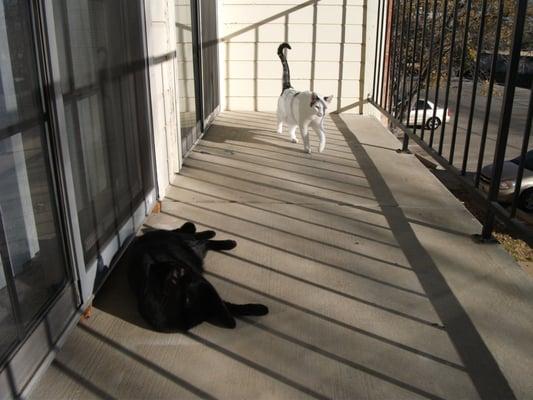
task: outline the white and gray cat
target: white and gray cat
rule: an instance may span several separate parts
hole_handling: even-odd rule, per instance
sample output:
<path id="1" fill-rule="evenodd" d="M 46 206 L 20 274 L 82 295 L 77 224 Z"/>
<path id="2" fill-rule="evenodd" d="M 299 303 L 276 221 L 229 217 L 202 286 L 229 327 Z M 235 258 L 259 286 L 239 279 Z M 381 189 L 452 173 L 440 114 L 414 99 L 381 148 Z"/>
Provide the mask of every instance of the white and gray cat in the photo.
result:
<path id="1" fill-rule="evenodd" d="M 310 126 L 315 131 L 319 138 L 319 152 L 323 152 L 326 144 L 326 140 L 323 123 L 327 108 L 327 105 L 331 102 L 333 95 L 322 97 L 315 92 L 307 91 L 300 92 L 294 89 L 290 82 L 290 76 L 289 67 L 284 52 L 285 49 L 291 49 L 290 45 L 285 42 L 279 45 L 277 53 L 281 61 L 283 68 L 282 92 L 278 100 L 277 113 L 278 126 L 277 133 L 282 134 L 284 124 L 288 126 L 290 136 L 292 143 L 299 143 L 296 134 L 296 128 L 299 127 L 303 141 L 304 149 L 307 153 L 311 153 L 308 131 Z"/>

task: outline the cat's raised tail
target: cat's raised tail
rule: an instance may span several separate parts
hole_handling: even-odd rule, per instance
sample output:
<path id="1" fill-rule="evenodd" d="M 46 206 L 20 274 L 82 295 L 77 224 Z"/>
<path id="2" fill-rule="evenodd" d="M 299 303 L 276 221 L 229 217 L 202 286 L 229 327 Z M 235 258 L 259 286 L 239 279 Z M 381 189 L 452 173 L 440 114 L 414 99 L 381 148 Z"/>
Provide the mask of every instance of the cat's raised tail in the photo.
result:
<path id="1" fill-rule="evenodd" d="M 280 44 L 278 48 L 277 53 L 281 61 L 283 69 L 282 88 L 282 94 L 285 89 L 292 88 L 292 86 L 290 82 L 290 73 L 288 63 L 286 58 L 284 54 L 284 49 L 291 49 L 291 47 L 288 43 L 284 42 L 284 43 Z"/>

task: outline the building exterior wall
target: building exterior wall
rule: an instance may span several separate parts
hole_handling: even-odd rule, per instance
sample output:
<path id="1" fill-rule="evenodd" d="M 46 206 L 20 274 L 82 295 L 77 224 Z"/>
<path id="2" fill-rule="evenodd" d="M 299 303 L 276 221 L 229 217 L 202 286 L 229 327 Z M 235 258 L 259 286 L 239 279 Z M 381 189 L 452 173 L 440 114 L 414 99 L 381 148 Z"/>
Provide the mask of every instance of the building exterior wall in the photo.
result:
<path id="1" fill-rule="evenodd" d="M 381 40 L 377 31 L 378 27 L 377 20 L 383 17 L 386 22 L 388 15 L 387 10 L 381 10 L 378 6 L 378 1 L 371 1 L 366 4 L 367 13 L 366 14 L 365 28 L 363 38 L 365 44 L 364 69 L 364 84 L 361 89 L 361 98 L 365 99 L 370 98 L 374 90 L 380 94 L 385 88 L 374 86 L 374 76 L 377 72 L 382 73 L 382 66 L 376 71 L 376 52 L 380 52 L 379 46 L 381 45 L 381 56 L 384 57 L 386 27 L 386 23 L 381 22 Z M 369 103 L 364 102 L 363 110 L 364 114 L 373 115 L 380 120 L 384 117 L 382 113 Z M 382 82 L 378 79 L 376 74 L 376 79 L 381 86 Z"/>
<path id="2" fill-rule="evenodd" d="M 151 61 L 150 72 L 150 78 L 153 122 L 154 144 L 157 175 L 158 197 L 163 198 L 174 174 L 178 172 L 181 164 L 180 160 L 179 135 L 178 101 L 179 97 L 176 84 L 178 79 L 176 60 L 176 21 L 174 0 L 151 0 L 146 2 L 147 9 L 146 18 L 148 42 L 148 55 Z"/>
<path id="3" fill-rule="evenodd" d="M 178 92 L 179 108 L 180 112 L 185 113 L 191 113 L 188 119 L 195 125 L 196 119 L 196 100 L 194 75 L 193 52 L 193 39 L 191 21 L 191 0 L 175 0 L 176 32 L 176 44 L 178 53 L 177 60 L 177 71 L 178 87 L 183 89 Z"/>
<path id="4" fill-rule="evenodd" d="M 285 40 L 293 47 L 288 53 L 292 85 L 299 90 L 313 90 L 323 95 L 335 95 L 331 109 L 338 111 L 362 112 L 361 104 L 367 94 L 364 86 L 365 66 L 365 21 L 376 20 L 375 7 L 367 7 L 368 0 L 323 0 L 318 2 L 293 0 L 280 1 L 266 0 L 224 0 L 221 15 L 222 38 L 220 51 L 223 98 L 227 110 L 274 111 L 281 88 L 282 69 L 277 53 L 277 46 Z M 369 9 L 375 12 L 373 16 L 368 15 Z"/>

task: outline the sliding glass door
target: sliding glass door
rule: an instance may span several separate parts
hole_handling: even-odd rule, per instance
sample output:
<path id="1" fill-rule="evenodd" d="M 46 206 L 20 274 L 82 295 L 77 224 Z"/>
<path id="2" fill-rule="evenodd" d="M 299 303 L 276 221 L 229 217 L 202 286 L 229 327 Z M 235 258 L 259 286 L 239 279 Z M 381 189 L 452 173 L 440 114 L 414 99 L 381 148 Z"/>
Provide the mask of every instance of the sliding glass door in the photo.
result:
<path id="1" fill-rule="evenodd" d="M 199 19 L 200 21 L 200 39 L 201 53 L 202 89 L 203 107 L 202 105 L 204 125 L 207 128 L 219 112 L 220 106 L 219 83 L 219 69 L 217 19 L 217 0 L 202 0 L 198 2 L 200 11 Z"/>
<path id="2" fill-rule="evenodd" d="M 155 199 L 147 52 L 143 0 L 0 0 L 0 395 L 21 396 L 29 380 L 46 360 L 69 324 L 76 322 L 76 311 L 89 302 L 92 295 L 109 272 L 113 257 L 126 246 L 151 210 Z"/>
<path id="3" fill-rule="evenodd" d="M 210 124 L 219 111 L 220 97 L 219 93 L 217 23 L 217 7 L 216 0 L 179 0 L 176 4 L 176 19 L 178 82 L 182 154 L 186 156 Z"/>
<path id="4" fill-rule="evenodd" d="M 198 94 L 199 86 L 198 71 L 198 48 L 196 44 L 197 35 L 195 31 L 197 24 L 195 23 L 196 15 L 196 9 L 194 0 L 181 0 L 177 2 L 176 11 L 176 35 L 177 45 L 176 49 L 178 76 L 179 111 L 182 154 L 185 156 L 190 150 L 201 135 L 202 126 L 201 115 L 201 106 Z"/>
<path id="5" fill-rule="evenodd" d="M 93 268 L 96 260 L 97 268 L 95 289 L 108 271 L 109 260 L 101 260 L 106 248 L 112 241 L 115 250 L 123 246 L 134 226 L 125 235 L 121 234 L 125 223 L 135 217 L 137 211 L 154 187 L 150 139 L 150 117 L 148 102 L 147 60 L 145 54 L 143 31 L 143 6 L 140 0 L 53 0 L 54 32 L 57 45 L 57 58 L 59 65 L 60 87 L 66 125 L 65 129 L 75 194 L 78 222 L 85 262 L 88 268 Z M 142 223 L 141 218 L 136 218 L 132 225 Z"/>
<path id="6" fill-rule="evenodd" d="M 34 324 L 69 281 L 68 266 L 59 214 L 59 203 L 52 159 L 50 117 L 49 111 L 43 105 L 42 86 L 39 72 L 31 9 L 29 2 L 0 0 L 0 366 L 10 350 L 25 339 Z"/>

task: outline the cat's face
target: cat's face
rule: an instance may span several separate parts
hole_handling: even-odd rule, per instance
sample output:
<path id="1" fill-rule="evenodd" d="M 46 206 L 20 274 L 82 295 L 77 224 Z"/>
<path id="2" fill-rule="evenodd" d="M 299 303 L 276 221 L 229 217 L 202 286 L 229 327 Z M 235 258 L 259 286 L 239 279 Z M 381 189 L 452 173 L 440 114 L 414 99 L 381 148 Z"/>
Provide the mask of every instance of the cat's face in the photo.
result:
<path id="1" fill-rule="evenodd" d="M 173 297 L 177 291 L 185 284 L 189 282 L 190 278 L 187 273 L 186 269 L 179 266 L 176 263 L 164 262 L 151 264 L 152 277 L 157 283 L 156 287 L 159 292 L 165 296 Z"/>
<path id="2" fill-rule="evenodd" d="M 333 98 L 333 95 L 322 97 L 320 96 L 315 93 L 313 93 L 310 106 L 315 114 L 318 118 L 323 118 L 325 115 L 327 111 L 327 107 L 330 103 Z"/>

